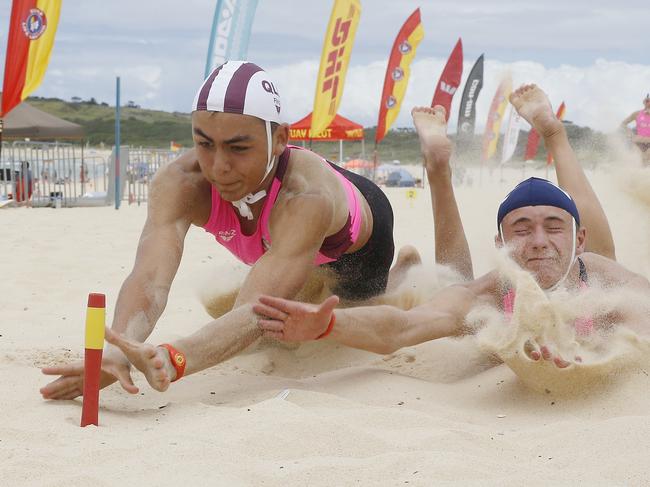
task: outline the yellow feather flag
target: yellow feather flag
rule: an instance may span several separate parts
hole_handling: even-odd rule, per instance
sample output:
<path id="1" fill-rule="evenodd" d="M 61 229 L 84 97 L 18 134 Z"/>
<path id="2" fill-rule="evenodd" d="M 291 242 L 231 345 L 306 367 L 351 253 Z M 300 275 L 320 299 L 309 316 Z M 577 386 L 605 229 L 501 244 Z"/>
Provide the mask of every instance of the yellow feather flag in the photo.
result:
<path id="1" fill-rule="evenodd" d="M 342 97 L 346 73 L 361 12 L 360 0 L 335 0 L 324 43 L 316 88 L 311 128 L 311 133 L 319 133 L 325 129 L 335 117 Z"/>
<path id="2" fill-rule="evenodd" d="M 509 102 L 509 97 L 512 91 L 512 79 L 510 74 L 506 74 L 502 79 L 492 101 L 489 113 L 483 140 L 483 161 L 487 160 L 491 158 L 495 155 L 500 134 L 500 129 L 506 108 Z"/>

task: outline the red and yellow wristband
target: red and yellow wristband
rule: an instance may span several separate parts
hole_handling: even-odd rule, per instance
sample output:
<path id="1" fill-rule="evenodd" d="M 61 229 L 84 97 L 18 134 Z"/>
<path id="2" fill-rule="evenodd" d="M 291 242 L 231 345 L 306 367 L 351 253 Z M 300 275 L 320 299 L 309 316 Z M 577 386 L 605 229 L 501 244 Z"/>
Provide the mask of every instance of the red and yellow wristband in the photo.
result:
<path id="1" fill-rule="evenodd" d="M 170 382 L 174 382 L 180 379 L 184 375 L 186 364 L 186 357 L 184 353 L 177 350 L 171 344 L 165 343 L 158 346 L 166 349 L 169 353 L 172 365 L 176 372 L 176 377 Z"/>
<path id="2" fill-rule="evenodd" d="M 334 313 L 332 310 L 332 314 L 328 325 L 325 331 L 320 335 L 315 340 L 319 340 L 328 336 L 332 331 L 336 321 L 336 318 Z"/>

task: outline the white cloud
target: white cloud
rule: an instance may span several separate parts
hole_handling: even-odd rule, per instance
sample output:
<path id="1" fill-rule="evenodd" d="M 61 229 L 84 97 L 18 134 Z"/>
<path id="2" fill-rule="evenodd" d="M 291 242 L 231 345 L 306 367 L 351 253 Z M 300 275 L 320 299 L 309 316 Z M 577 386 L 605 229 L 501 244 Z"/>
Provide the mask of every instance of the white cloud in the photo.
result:
<path id="1" fill-rule="evenodd" d="M 640 33 L 646 32 L 650 9 L 649 0 L 556 0 L 534 1 L 490 0 L 446 0 L 422 2 L 418 0 L 362 0 L 362 11 L 340 113 L 367 125 L 375 125 L 386 60 L 398 29 L 415 7 L 421 7 L 425 37 L 419 48 L 409 88 L 397 126 L 410 126 L 409 108 L 415 104 L 429 104 L 445 60 L 459 35 L 463 37 L 466 75 L 478 54 L 486 53 L 486 82 L 478 104 L 478 124 L 482 126 L 501 70 L 511 68 L 516 82 L 535 81 L 547 90 L 555 104 L 566 98 L 568 119 L 608 131 L 640 104 L 640 97 L 650 90 L 647 44 Z M 46 77 L 34 95 L 70 99 L 73 95 L 113 103 L 116 74 L 122 77 L 122 98 L 149 108 L 187 112 L 201 80 L 215 3 L 202 0 L 111 0 L 66 0 L 63 5 L 57 38 Z M 298 0 L 259 1 L 249 49 L 249 58 L 278 75 L 291 119 L 297 120 L 311 110 L 319 58 L 332 3 Z M 0 55 L 4 54 L 10 9 L 0 9 Z M 453 107 L 451 123 L 454 127 L 457 107 Z M 0 58 L 0 79 L 5 62 Z"/>
<path id="2" fill-rule="evenodd" d="M 629 113 L 642 107 L 642 99 L 650 89 L 650 66 L 600 60 L 587 67 L 564 65 L 554 68 L 546 68 L 542 64 L 528 61 L 508 63 L 488 59 L 485 63 L 484 86 L 477 103 L 477 127 L 483 129 L 491 101 L 502 74 L 508 71 L 512 74 L 515 87 L 525 83 L 536 83 L 546 91 L 555 108 L 564 100 L 567 106 L 566 119 L 601 131 L 612 132 Z M 350 66 L 347 74 L 344 94 L 339 111 L 342 115 L 366 126 L 376 126 L 379 100 L 386 66 L 386 62 L 375 62 L 365 65 Z M 314 62 L 302 62 L 268 70 L 277 78 L 287 111 L 285 116 L 294 122 L 312 110 L 318 63 Z M 430 105 L 436 83 L 446 60 L 439 58 L 417 59 L 413 64 L 409 87 L 395 126 L 411 126 L 410 109 L 417 105 Z M 455 131 L 461 89 L 454 98 L 450 122 L 451 131 Z M 465 62 L 463 83 L 473 64 L 473 59 Z"/>

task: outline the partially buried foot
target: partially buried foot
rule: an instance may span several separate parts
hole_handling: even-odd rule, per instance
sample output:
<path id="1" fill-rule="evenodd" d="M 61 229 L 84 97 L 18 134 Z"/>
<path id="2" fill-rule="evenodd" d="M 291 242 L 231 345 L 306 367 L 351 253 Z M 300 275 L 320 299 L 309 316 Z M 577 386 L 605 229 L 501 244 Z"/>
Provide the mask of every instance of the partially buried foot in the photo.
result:
<path id="1" fill-rule="evenodd" d="M 391 292 L 401 285 L 405 278 L 407 273 L 413 266 L 421 264 L 421 258 L 416 248 L 410 245 L 406 245 L 399 250 L 395 265 L 390 269 L 388 283 L 387 292 Z"/>
<path id="2" fill-rule="evenodd" d="M 511 103 L 520 115 L 543 137 L 548 137 L 552 136 L 562 129 L 562 122 L 556 118 L 546 94 L 538 87 L 533 84 L 531 85 L 523 85 L 512 93 L 509 98 Z"/>
<path id="3" fill-rule="evenodd" d="M 430 172 L 434 172 L 442 170 L 449 171 L 449 161 L 451 154 L 452 146 L 446 134 L 447 125 L 446 120 L 446 111 L 444 107 L 438 105 L 432 108 L 426 107 L 415 107 L 411 112 L 420 142 L 422 153 L 425 159 L 426 169 Z"/>

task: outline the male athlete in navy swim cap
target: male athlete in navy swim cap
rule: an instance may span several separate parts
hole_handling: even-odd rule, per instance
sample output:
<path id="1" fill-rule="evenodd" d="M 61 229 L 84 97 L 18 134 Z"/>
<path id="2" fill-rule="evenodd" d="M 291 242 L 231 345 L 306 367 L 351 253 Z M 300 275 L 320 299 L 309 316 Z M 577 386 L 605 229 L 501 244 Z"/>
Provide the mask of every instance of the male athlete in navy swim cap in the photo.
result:
<path id="1" fill-rule="evenodd" d="M 564 182 L 563 189 L 544 179 L 531 178 L 517 185 L 502 202 L 497 212 L 496 246 L 507 246 L 514 261 L 533 275 L 541 288 L 548 291 L 563 286 L 570 291 L 584 288 L 591 277 L 606 285 L 636 288 L 650 297 L 650 282 L 644 277 L 627 270 L 613 259 L 613 244 L 606 218 L 569 145 L 561 122 L 556 119 L 544 93 L 534 85 L 521 87 L 509 98 L 515 108 L 543 137 L 557 164 L 558 179 Z M 254 308 L 262 317 L 259 323 L 266 336 L 292 341 L 315 339 L 325 333 L 342 344 L 379 353 L 391 353 L 400 348 L 439 338 L 463 333 L 465 317 L 475 304 L 490 304 L 506 314 L 512 312 L 515 296 L 512 286 L 495 270 L 477 279 L 443 289 L 426 303 L 406 311 L 389 305 L 335 310 L 336 297 L 329 298 L 318 306 L 265 296 Z M 458 214 L 449 175 L 448 183 L 430 179 L 433 194 L 437 244 L 439 235 L 456 243 L 455 252 L 447 253 L 448 264 L 467 271 L 469 254 Z M 451 146 L 445 135 L 445 113 L 442 107 L 414 109 L 413 114 L 429 174 L 441 175 L 448 164 Z M 532 343 L 525 351 L 532 360 L 551 360 L 560 368 L 572 364 L 554 351 L 554 344 Z M 595 326 L 612 325 L 611 316 L 591 316 L 575 324 L 577 333 L 588 333 Z M 643 323 L 650 330 L 648 315 L 629 315 L 635 311 L 620 309 L 618 324 Z M 444 208 L 436 208 L 441 193 L 451 197 Z M 587 246 L 586 227 L 595 238 L 595 245 Z M 448 217 L 439 222 L 441 214 Z"/>

